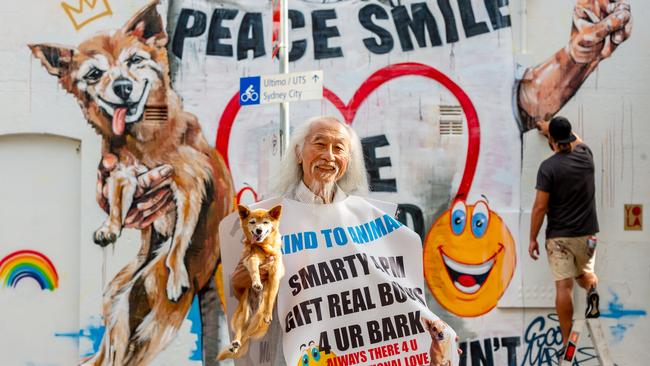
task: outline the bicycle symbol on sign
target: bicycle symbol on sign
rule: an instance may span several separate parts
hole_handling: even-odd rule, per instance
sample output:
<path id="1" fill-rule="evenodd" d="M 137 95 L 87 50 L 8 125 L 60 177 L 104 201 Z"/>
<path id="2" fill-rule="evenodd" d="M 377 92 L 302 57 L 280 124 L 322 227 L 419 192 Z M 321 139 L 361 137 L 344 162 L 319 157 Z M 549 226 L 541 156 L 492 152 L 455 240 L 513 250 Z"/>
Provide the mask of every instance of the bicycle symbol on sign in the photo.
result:
<path id="1" fill-rule="evenodd" d="M 240 98 L 242 102 L 248 102 L 249 100 L 253 102 L 257 101 L 259 97 L 259 93 L 255 92 L 254 87 L 253 85 L 249 85 L 249 86 L 241 96 Z"/>

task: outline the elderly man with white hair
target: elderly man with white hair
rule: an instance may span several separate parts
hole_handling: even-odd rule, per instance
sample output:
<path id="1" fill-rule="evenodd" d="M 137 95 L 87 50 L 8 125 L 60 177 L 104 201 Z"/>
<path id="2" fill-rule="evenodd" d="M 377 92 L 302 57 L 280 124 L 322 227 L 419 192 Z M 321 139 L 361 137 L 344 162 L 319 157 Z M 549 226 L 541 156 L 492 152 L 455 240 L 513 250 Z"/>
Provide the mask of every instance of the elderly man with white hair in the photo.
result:
<path id="1" fill-rule="evenodd" d="M 277 313 L 268 336 L 271 365 L 295 364 L 299 355 L 301 366 L 327 358 L 341 356 L 341 350 L 351 353 L 356 350 L 359 364 L 391 360 L 391 356 L 374 354 L 369 349 L 409 340 L 421 342 L 419 353 L 427 355 L 426 365 L 456 365 L 457 357 L 454 331 L 426 309 L 423 290 L 421 242 L 418 235 L 394 219 L 396 205 L 367 198 L 368 184 L 360 139 L 352 128 L 332 116 L 311 118 L 293 131 L 289 149 L 272 179 L 274 192 L 281 197 L 261 202 L 255 207 L 268 207 L 280 203 L 284 206 L 280 229 L 283 236 L 283 257 L 286 273 L 278 295 Z M 241 263 L 231 265 L 232 272 L 229 277 L 228 260 L 233 261 L 242 246 L 237 241 L 241 234 L 232 232 L 238 229 L 234 215 L 222 221 L 220 232 L 224 273 L 236 298 L 251 287 L 251 277 Z M 340 333 L 333 334 L 346 324 L 350 345 L 343 347 Z M 257 354 L 237 361 L 237 365 L 257 364 Z M 395 335 L 386 330 L 386 323 L 397 329 Z M 308 232 L 319 242 L 308 244 Z M 402 350 L 402 357 L 418 353 Z M 303 234 L 299 244 L 294 239 Z M 263 280 L 265 275 L 263 263 L 261 269 Z M 402 265 L 389 265 L 389 260 Z M 395 317 L 384 317 L 395 312 Z"/>
<path id="2" fill-rule="evenodd" d="M 355 131 L 347 125 L 340 122 L 334 117 L 314 117 L 294 130 L 290 143 L 290 149 L 295 153 L 289 153 L 283 158 L 281 167 L 274 180 L 274 192 L 286 196 L 292 197 L 302 202 L 327 204 L 343 198 L 348 194 L 366 195 L 368 191 L 367 175 L 364 163 L 361 142 Z M 305 190 L 310 190 L 305 197 Z"/>

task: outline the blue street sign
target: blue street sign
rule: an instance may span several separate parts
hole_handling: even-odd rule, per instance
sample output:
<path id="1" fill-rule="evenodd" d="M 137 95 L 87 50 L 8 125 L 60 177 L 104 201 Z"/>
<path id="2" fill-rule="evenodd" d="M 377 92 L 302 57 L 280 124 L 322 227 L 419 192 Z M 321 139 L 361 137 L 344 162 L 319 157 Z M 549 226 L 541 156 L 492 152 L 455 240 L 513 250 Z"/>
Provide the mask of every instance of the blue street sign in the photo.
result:
<path id="1" fill-rule="evenodd" d="M 255 105 L 260 104 L 260 76 L 255 76 L 253 77 L 246 77 L 240 78 L 240 105 Z"/>

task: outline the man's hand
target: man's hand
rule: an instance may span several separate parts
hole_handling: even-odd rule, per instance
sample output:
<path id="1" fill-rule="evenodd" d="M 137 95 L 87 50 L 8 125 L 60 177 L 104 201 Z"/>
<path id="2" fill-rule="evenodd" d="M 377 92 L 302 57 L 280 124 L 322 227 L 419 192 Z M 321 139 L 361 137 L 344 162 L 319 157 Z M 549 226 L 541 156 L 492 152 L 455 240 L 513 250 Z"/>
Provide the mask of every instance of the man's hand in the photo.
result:
<path id="1" fill-rule="evenodd" d="M 544 137 L 548 138 L 549 136 L 549 127 L 550 121 L 542 120 L 536 122 L 536 127 L 539 133 L 543 135 Z"/>
<path id="2" fill-rule="evenodd" d="M 580 64 L 587 64 L 607 58 L 613 53 L 617 46 L 629 38 L 632 28 L 630 5 L 624 0 L 578 0 L 574 10 L 571 39 L 568 48 L 568 52 L 573 61 Z"/>
<path id="3" fill-rule="evenodd" d="M 539 245 L 536 239 L 535 240 L 531 240 L 529 245 L 529 249 L 528 249 L 530 257 L 534 260 L 537 260 L 539 257 Z"/>
<path id="4" fill-rule="evenodd" d="M 173 169 L 170 165 L 161 165 L 151 170 L 144 172 L 137 177 L 138 183 L 132 207 L 129 210 L 125 219 L 125 227 L 141 229 L 145 228 L 158 218 L 166 213 L 175 207 L 171 190 L 169 187 L 170 179 Z M 108 187 L 105 183 L 112 170 L 117 166 L 118 158 L 112 154 L 106 154 L 98 166 L 96 193 L 96 199 L 100 207 L 108 213 L 109 206 L 108 199 Z"/>

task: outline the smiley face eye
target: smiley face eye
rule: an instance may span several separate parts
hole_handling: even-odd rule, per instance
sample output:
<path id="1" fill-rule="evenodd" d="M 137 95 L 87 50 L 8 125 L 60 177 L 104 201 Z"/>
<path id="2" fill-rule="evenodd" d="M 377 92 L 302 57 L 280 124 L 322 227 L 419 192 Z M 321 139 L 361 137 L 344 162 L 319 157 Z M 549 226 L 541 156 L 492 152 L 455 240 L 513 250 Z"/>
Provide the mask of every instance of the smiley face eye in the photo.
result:
<path id="1" fill-rule="evenodd" d="M 317 348 L 316 347 L 312 347 L 314 348 L 311 348 L 311 353 L 312 357 L 315 361 L 319 361 L 321 356 L 321 355 Z"/>
<path id="2" fill-rule="evenodd" d="M 463 201 L 458 201 L 452 206 L 451 217 L 451 224 L 452 232 L 456 235 L 460 235 L 464 231 L 466 223 L 466 207 Z"/>
<path id="3" fill-rule="evenodd" d="M 472 232 L 476 238 L 480 238 L 484 236 L 487 230 L 489 222 L 489 218 L 490 214 L 489 209 L 486 203 L 482 201 L 478 201 L 474 207 L 471 222 Z"/>
<path id="4" fill-rule="evenodd" d="M 97 81 L 103 75 L 103 71 L 93 67 L 86 73 L 83 77 L 86 81 L 93 82 Z"/>
<path id="5" fill-rule="evenodd" d="M 309 358 L 307 354 L 304 354 L 302 357 L 302 365 L 305 366 L 309 365 Z"/>

